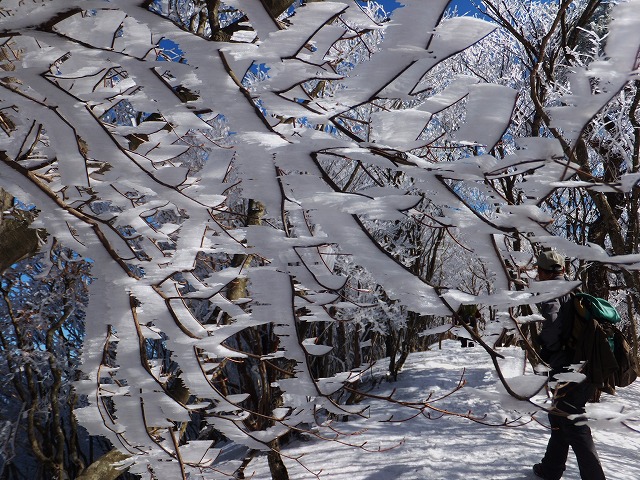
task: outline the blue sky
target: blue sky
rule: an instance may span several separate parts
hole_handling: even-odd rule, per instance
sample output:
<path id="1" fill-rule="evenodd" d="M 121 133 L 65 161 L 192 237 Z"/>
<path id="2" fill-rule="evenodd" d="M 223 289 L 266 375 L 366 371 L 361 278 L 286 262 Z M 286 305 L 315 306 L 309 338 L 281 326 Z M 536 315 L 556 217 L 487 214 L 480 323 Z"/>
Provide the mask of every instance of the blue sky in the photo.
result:
<path id="1" fill-rule="evenodd" d="M 469 0 L 452 0 L 449 5 L 449 8 L 452 8 L 457 5 L 459 13 L 464 15 L 469 13 L 472 15 L 476 12 L 475 8 Z M 378 0 L 385 8 L 386 12 L 391 12 L 397 8 L 402 4 L 402 0 Z"/>
<path id="2" fill-rule="evenodd" d="M 449 8 L 452 8 L 457 5 L 459 14 L 462 15 L 470 14 L 472 15 L 476 13 L 477 11 L 474 5 L 468 0 L 452 0 L 449 5 Z"/>

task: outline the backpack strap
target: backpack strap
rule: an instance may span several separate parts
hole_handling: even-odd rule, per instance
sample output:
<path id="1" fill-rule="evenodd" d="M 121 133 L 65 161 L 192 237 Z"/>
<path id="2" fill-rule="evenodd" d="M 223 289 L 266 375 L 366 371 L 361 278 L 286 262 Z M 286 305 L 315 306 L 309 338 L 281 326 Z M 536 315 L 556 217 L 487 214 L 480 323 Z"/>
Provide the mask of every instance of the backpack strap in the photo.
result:
<path id="1" fill-rule="evenodd" d="M 575 313 L 581 318 L 588 320 L 591 318 L 591 311 L 587 307 L 586 303 L 583 299 L 586 294 L 578 293 L 571 293 L 574 305 Z"/>

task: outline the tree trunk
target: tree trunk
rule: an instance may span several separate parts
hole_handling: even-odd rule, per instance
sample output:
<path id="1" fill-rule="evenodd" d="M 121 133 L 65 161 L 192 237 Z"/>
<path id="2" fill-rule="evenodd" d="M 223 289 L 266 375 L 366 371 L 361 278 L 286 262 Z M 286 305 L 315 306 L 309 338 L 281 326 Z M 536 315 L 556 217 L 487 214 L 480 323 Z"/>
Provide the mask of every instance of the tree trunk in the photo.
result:
<path id="1" fill-rule="evenodd" d="M 278 441 L 276 440 L 271 444 L 272 449 L 268 453 L 267 457 L 268 459 L 268 463 L 272 477 L 272 480 L 289 480 L 288 472 L 286 467 L 284 463 L 278 450 Z"/>
<path id="2" fill-rule="evenodd" d="M 116 449 L 113 449 L 92 463 L 76 480 L 115 480 L 127 470 L 120 468 L 117 464 L 127 459 L 129 456 Z"/>
<path id="3" fill-rule="evenodd" d="M 264 4 L 268 9 L 270 14 L 275 18 L 276 18 L 291 6 L 294 0 L 264 0 Z"/>
<path id="4" fill-rule="evenodd" d="M 38 238 L 36 230 L 30 228 L 26 221 L 15 219 L 4 214 L 13 204 L 13 197 L 5 191 L 0 189 L 0 232 L 0 274 L 13 264 L 20 260 L 36 253 L 39 245 Z"/>
<path id="5" fill-rule="evenodd" d="M 227 291 L 227 298 L 232 301 L 237 300 L 246 296 L 247 277 L 239 277 L 230 282 Z M 249 200 L 248 211 L 246 226 L 256 225 L 260 225 L 265 212 L 265 208 L 263 204 L 254 200 Z M 232 267 L 248 266 L 248 265 L 251 260 L 250 256 L 243 254 L 236 254 L 232 261 Z"/>
<path id="6" fill-rule="evenodd" d="M 254 383 L 251 373 L 246 369 L 247 365 L 245 362 L 239 370 L 240 375 L 245 379 L 246 387 L 253 391 L 252 397 L 257 400 L 256 409 L 266 416 L 262 418 L 258 418 L 257 423 L 267 421 L 269 413 L 269 406 L 277 400 L 270 387 L 271 382 L 265 365 L 261 363 L 258 369 L 260 373 L 262 388 Z M 273 480 L 289 480 L 287 469 L 278 450 L 278 441 L 274 440 L 271 445 L 271 449 L 268 454 L 268 463 Z M 239 277 L 230 282 L 227 291 L 227 298 L 232 301 L 247 297 L 247 277 Z M 246 225 L 260 225 L 265 214 L 265 207 L 260 201 L 250 200 L 248 206 L 248 211 Z M 232 261 L 232 266 L 237 267 L 243 266 L 247 267 L 251 260 L 250 255 L 236 254 Z M 247 339 L 247 343 L 256 345 L 261 349 L 260 330 L 244 332 L 252 336 Z"/>

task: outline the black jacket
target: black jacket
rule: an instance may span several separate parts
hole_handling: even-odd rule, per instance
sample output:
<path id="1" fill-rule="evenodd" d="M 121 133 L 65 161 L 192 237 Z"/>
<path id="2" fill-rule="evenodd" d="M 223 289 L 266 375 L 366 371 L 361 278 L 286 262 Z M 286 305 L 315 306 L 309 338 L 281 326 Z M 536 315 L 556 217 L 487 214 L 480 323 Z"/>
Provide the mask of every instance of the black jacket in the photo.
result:
<path id="1" fill-rule="evenodd" d="M 573 360 L 573 352 L 566 348 L 566 339 L 570 334 L 574 313 L 573 302 L 571 294 L 567 294 L 561 297 L 538 304 L 539 311 L 545 319 L 539 336 L 539 340 L 542 347 L 541 356 L 549 365 L 554 370 L 570 365 Z"/>
<path id="2" fill-rule="evenodd" d="M 588 382 L 595 385 L 605 392 L 613 393 L 614 387 L 612 373 L 617 370 L 617 363 L 608 343 L 607 335 L 595 320 L 587 320 L 576 318 L 576 310 L 573 303 L 574 297 L 569 293 L 560 297 L 537 305 L 545 320 L 539 338 L 542 348 L 541 357 L 552 369 L 552 375 L 572 364 L 586 363 L 580 371 L 585 374 Z M 573 332 L 574 321 L 582 322 L 579 338 L 573 340 L 574 344 L 570 348 L 568 344 Z"/>

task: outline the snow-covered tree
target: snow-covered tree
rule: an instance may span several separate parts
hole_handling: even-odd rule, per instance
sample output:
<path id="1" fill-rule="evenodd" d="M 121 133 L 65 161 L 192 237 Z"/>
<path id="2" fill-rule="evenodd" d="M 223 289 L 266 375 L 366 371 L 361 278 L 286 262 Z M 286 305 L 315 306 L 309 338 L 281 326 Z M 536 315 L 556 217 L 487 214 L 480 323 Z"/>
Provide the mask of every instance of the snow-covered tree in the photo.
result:
<path id="1" fill-rule="evenodd" d="M 603 2 L 565 2 L 560 4 L 486 1 L 478 9 L 503 27 L 456 58 L 447 67 L 456 72 L 470 71 L 484 79 L 510 86 L 520 92 L 507 134 L 492 153 L 495 157 L 511 154 L 522 136 L 537 136 L 560 139 L 567 156 L 576 164 L 569 169 L 582 183 L 565 183 L 541 198 L 540 205 L 553 219 L 546 229 L 554 235 L 566 238 L 579 245 L 597 245 L 610 255 L 634 255 L 638 243 L 635 237 L 637 218 L 634 197 L 635 185 L 618 188 L 624 174 L 634 173 L 633 160 L 637 147 L 633 126 L 637 115 L 636 82 L 631 76 L 618 95 L 605 103 L 593 103 L 593 111 L 599 110 L 581 130 L 566 132 L 554 119 L 554 110 L 566 102 L 566 93 L 576 89 L 576 72 L 586 68 L 592 68 L 605 56 L 612 4 Z M 592 257 L 587 260 L 576 254 L 572 274 L 584 282 L 588 291 L 604 297 L 611 296 L 631 321 L 638 306 L 635 299 L 638 279 L 634 269 Z M 510 203 L 517 204 L 526 203 L 524 184 L 537 174 L 535 169 L 504 176 L 492 181 Z M 507 264 L 517 278 L 526 265 L 515 260 Z M 530 249 L 529 242 L 516 239 L 512 245 L 515 250 Z M 607 88 L 607 84 L 591 80 L 592 91 L 599 92 Z M 629 325 L 632 338 L 636 338 L 634 320 Z"/>
<path id="2" fill-rule="evenodd" d="M 447 316 L 465 302 L 503 309 L 557 296 L 552 285 L 515 290 L 505 263 L 527 264 L 526 252 L 514 252 L 510 243 L 520 239 L 556 247 L 581 260 L 634 265 L 638 259 L 576 244 L 544 229 L 551 217 L 539 208 L 539 201 L 567 182 L 576 170 L 576 146 L 585 126 L 628 82 L 636 64 L 640 33 L 637 0 L 614 6 L 604 52 L 587 63 L 573 65 L 550 103 L 534 104 L 543 126 L 559 134 L 543 138 L 535 130 L 512 140 L 515 148 L 503 155 L 491 154 L 511 124 L 518 93 L 509 85 L 489 83 L 469 73 L 441 78 L 433 74 L 441 63 L 492 33 L 496 25 L 469 17 L 440 19 L 447 2 L 408 1 L 389 18 L 381 18 L 368 2 L 294 4 L 292 9 L 252 0 L 135 3 L 125 0 L 9 2 L 2 2 L 0 97 L 0 186 L 41 211 L 35 223 L 68 249 L 92 260 L 81 376 L 74 388 L 89 404 L 75 413 L 81 424 L 129 456 L 130 471 L 148 478 L 225 478 L 241 466 L 220 456 L 222 440 L 269 452 L 275 476 L 286 478 L 278 454 L 278 439 L 300 428 L 326 435 L 331 417 L 362 413 L 363 407 L 338 402 L 360 379 L 364 370 L 354 359 L 348 371 L 319 376 L 313 362 L 334 349 L 312 325 L 340 323 L 343 311 L 360 307 L 345 291 L 348 279 L 336 267 L 336 256 L 344 256 L 372 277 L 388 299 L 417 316 Z M 482 264 L 492 290 L 465 292 L 433 282 L 433 268 L 418 246 L 430 233 L 444 230 L 465 241 L 465 249 Z M 567 2 L 540 29 L 540 48 L 547 49 L 571 9 Z M 504 195 L 498 180 L 529 173 L 516 204 Z M 542 56 L 529 73 L 533 87 L 546 72 Z M 634 175 L 622 176 L 622 188 L 634 188 Z M 420 223 L 425 230 L 403 228 L 404 221 Z"/>

